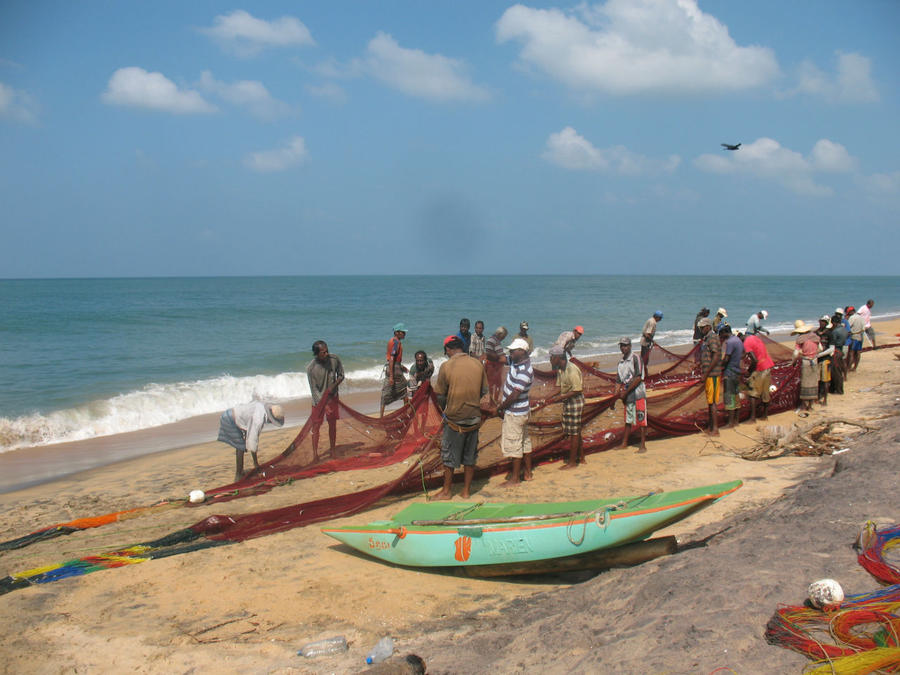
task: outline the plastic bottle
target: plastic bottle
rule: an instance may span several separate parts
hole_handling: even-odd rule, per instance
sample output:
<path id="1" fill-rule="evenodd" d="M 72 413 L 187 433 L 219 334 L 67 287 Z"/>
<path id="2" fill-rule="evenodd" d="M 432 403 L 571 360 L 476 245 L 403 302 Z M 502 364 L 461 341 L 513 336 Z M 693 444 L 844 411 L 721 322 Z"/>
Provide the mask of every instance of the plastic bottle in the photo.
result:
<path id="1" fill-rule="evenodd" d="M 379 640 L 366 657 L 366 663 L 371 664 L 378 663 L 388 658 L 393 654 L 394 648 L 394 644 L 392 639 L 389 635 Z"/>
<path id="2" fill-rule="evenodd" d="M 345 652 L 349 649 L 345 636 L 334 637 L 314 642 L 304 645 L 297 653 L 298 655 L 311 658 L 323 655 Z"/>

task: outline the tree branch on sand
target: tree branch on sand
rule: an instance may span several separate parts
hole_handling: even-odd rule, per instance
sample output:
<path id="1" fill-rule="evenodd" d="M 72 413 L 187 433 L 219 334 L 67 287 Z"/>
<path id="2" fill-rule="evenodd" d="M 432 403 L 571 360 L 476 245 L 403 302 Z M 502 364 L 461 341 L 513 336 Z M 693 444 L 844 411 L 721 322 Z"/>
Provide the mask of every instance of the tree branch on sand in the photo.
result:
<path id="1" fill-rule="evenodd" d="M 755 461 L 769 460 L 787 455 L 806 456 L 831 455 L 843 442 L 845 437 L 832 433 L 836 425 L 846 425 L 861 428 L 863 433 L 880 429 L 863 423 L 843 418 L 830 418 L 815 421 L 802 426 L 794 423 L 790 428 L 778 426 L 770 426 L 763 429 L 761 440 L 748 449 L 735 450 L 735 454 L 744 459 Z"/>

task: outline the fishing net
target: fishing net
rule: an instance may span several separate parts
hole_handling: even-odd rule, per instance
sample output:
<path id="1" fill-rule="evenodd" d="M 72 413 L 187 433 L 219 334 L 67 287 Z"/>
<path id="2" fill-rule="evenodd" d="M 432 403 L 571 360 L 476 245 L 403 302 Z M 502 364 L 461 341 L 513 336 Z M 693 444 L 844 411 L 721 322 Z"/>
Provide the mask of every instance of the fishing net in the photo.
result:
<path id="1" fill-rule="evenodd" d="M 767 624 L 765 636 L 769 643 L 798 651 L 816 662 L 815 667 L 806 672 L 819 673 L 838 673 L 844 675 L 860 675 L 873 672 L 900 672 L 900 568 L 885 560 L 885 553 L 895 546 L 900 545 L 900 525 L 895 525 L 879 532 L 870 520 L 863 529 L 857 543 L 859 551 L 858 560 L 879 582 L 892 585 L 871 592 L 848 596 L 839 605 L 819 610 L 808 606 L 786 606 L 778 608 Z"/>
<path id="2" fill-rule="evenodd" d="M 356 513 L 370 507 L 388 495 L 418 492 L 440 485 L 443 470 L 439 454 L 442 415 L 430 385 L 426 381 L 407 404 L 382 418 L 364 415 L 336 399 L 323 398 L 289 446 L 274 459 L 265 463 L 238 482 L 207 490 L 206 509 L 239 498 L 261 494 L 278 487 L 326 473 L 380 468 L 405 463 L 398 476 L 381 484 L 292 505 L 248 514 L 210 516 L 187 528 L 207 541 L 241 541 Z M 655 345 L 651 352 L 647 378 L 647 438 L 695 433 L 706 426 L 707 408 L 699 362 L 699 346 L 682 355 Z M 602 370 L 598 363 L 572 359 L 583 373 L 585 404 L 583 412 L 583 443 L 586 454 L 620 446 L 624 435 L 624 417 L 620 400 L 615 394 L 615 374 Z M 535 380 L 529 396 L 533 411 L 529 423 L 534 463 L 566 456 L 569 443 L 561 428 L 561 404 L 547 401 L 558 392 L 555 372 L 535 368 Z M 776 388 L 769 405 L 770 414 L 792 409 L 798 400 L 799 382 L 798 366 L 790 364 L 791 348 L 763 337 L 773 361 L 772 381 Z M 135 517 L 166 508 L 195 507 L 184 499 L 93 518 L 58 524 L 1 544 L 0 551 L 116 521 L 124 517 Z M 500 452 L 501 419 L 489 417 L 480 429 L 477 478 L 509 471 L 509 462 Z M 742 401 L 741 419 L 749 417 L 749 400 Z M 490 392 L 481 402 L 485 410 L 493 403 Z M 331 428 L 336 442 L 331 448 Z"/>

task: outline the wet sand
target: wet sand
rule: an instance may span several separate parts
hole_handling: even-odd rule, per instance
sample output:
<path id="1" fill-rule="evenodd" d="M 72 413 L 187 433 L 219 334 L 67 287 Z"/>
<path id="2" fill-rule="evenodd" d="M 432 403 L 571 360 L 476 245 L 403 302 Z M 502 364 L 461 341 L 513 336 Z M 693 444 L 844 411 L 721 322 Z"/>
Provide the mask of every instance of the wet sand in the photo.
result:
<path id="1" fill-rule="evenodd" d="M 477 482 L 475 499 L 490 501 L 554 501 L 675 489 L 741 478 L 745 487 L 713 506 L 659 533 L 676 535 L 683 544 L 723 531 L 707 544 L 636 567 L 600 573 L 482 580 L 396 567 L 365 559 L 321 534 L 316 526 L 16 591 L 0 598 L 1 663 L 5 673 L 130 670 L 138 672 L 358 672 L 368 649 L 381 635 L 393 635 L 400 653 L 418 652 L 433 673 L 492 672 L 629 672 L 705 673 L 726 665 L 738 672 L 799 672 L 806 659 L 762 641 L 765 622 L 778 603 L 802 602 L 808 582 L 827 575 L 840 579 L 849 593 L 874 588 L 847 546 L 867 518 L 896 523 L 897 427 L 895 417 L 883 417 L 881 431 L 863 436 L 850 426 L 844 430 L 850 452 L 831 457 L 787 457 L 764 462 L 740 460 L 731 450 L 751 446 L 761 432 L 747 423 L 713 441 L 702 435 L 649 441 L 647 454 L 637 455 L 632 448 L 591 455 L 585 468 L 559 472 L 557 463 L 539 466 L 532 481 L 513 491 L 501 488 L 502 476 Z M 0 539 L 6 540 L 56 522 L 148 504 L 198 488 L 228 483 L 233 474 L 233 453 L 214 442 L 130 459 L 0 496 L 3 518 Z M 0 573 L 4 574 L 152 539 L 215 513 L 253 512 L 379 484 L 405 471 L 407 464 L 369 471 L 343 472 L 300 481 L 265 494 L 212 507 L 168 510 L 0 554 Z M 897 413 L 900 382 L 895 349 L 864 353 L 860 369 L 825 409 L 816 406 L 813 415 L 869 420 Z M 305 642 L 345 634 L 351 646 L 346 654 L 306 661 L 295 653 Z M 362 522 L 385 517 L 422 497 L 410 494 L 338 523 Z M 260 458 L 275 456 L 297 431 L 284 429 L 265 434 Z M 800 420 L 794 411 L 772 416 L 767 424 L 787 426 Z M 890 341 L 900 328 L 897 321 L 878 325 L 880 339 Z"/>

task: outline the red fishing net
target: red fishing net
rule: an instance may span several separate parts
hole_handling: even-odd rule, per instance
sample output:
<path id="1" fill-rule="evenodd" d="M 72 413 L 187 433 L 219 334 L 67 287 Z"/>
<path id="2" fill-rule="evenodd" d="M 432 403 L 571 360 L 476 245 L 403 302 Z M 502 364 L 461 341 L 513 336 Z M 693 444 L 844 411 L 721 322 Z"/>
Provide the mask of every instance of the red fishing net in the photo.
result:
<path id="1" fill-rule="evenodd" d="M 440 484 L 443 469 L 439 457 L 442 417 L 431 387 L 424 384 L 407 405 L 381 419 L 364 415 L 337 401 L 322 400 L 286 451 L 237 483 L 206 491 L 209 499 L 220 502 L 267 491 L 277 486 L 328 472 L 382 467 L 414 459 L 400 476 L 383 485 L 260 513 L 233 516 L 219 516 L 196 523 L 192 529 L 214 539 L 242 540 L 355 513 L 371 505 L 388 494 L 407 493 Z M 706 425 L 707 405 L 700 377 L 698 346 L 685 354 L 677 354 L 655 345 L 651 353 L 647 379 L 648 438 L 695 433 Z M 606 450 L 621 444 L 625 420 L 616 394 L 616 377 L 593 363 L 572 359 L 583 373 L 585 404 L 583 412 L 583 440 L 586 453 Z M 561 403 L 547 405 L 547 400 L 559 392 L 554 371 L 535 369 L 535 380 L 529 396 L 533 410 L 529 426 L 535 462 L 562 457 L 569 449 L 561 427 Z M 791 348 L 763 338 L 776 365 L 771 374 L 776 389 L 769 406 L 769 412 L 788 410 L 796 404 L 799 384 L 796 366 L 790 364 Z M 489 417 L 480 429 L 477 475 L 483 477 L 507 471 L 510 463 L 500 452 L 501 420 Z M 333 423 L 336 447 L 330 449 L 329 430 Z M 749 401 L 743 401 L 742 416 L 749 417 Z M 492 404 L 490 392 L 482 401 L 483 410 Z"/>

